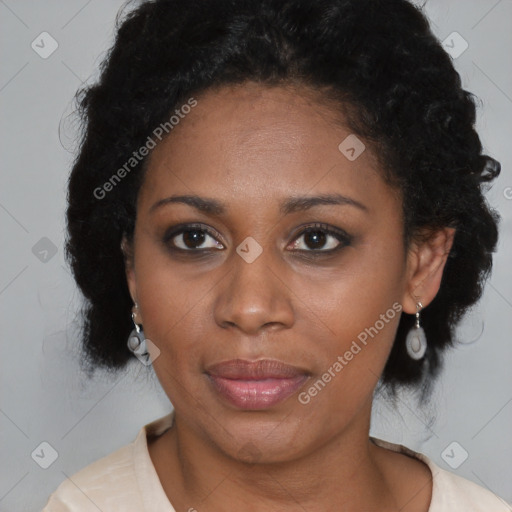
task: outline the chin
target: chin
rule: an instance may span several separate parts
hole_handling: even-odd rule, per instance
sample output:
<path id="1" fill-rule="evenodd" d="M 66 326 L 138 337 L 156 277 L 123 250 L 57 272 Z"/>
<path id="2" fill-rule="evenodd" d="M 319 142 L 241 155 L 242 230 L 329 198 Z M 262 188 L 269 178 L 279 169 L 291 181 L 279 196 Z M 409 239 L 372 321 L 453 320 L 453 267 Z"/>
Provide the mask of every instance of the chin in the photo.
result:
<path id="1" fill-rule="evenodd" d="M 211 422 L 207 427 L 209 431 L 207 435 L 216 446 L 229 457 L 247 464 L 266 464 L 286 462 L 299 458 L 308 452 L 313 451 L 316 444 L 314 437 L 310 429 L 304 429 L 304 423 L 292 415 L 280 414 L 270 415 L 255 411 L 242 413 L 238 412 L 234 415 L 216 416 L 218 424 L 215 432 L 211 432 Z"/>

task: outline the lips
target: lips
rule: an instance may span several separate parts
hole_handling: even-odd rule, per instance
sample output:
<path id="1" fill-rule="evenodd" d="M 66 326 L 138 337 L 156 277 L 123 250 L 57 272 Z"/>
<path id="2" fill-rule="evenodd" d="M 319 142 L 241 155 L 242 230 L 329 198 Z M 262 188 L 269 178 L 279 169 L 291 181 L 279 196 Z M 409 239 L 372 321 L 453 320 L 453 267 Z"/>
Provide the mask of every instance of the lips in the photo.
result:
<path id="1" fill-rule="evenodd" d="M 215 391 L 226 401 L 238 408 L 257 410 L 266 409 L 283 401 L 297 391 L 309 377 L 309 373 L 303 369 L 286 364 L 280 361 L 267 359 L 255 361 L 248 361 L 240 359 L 236 359 L 215 364 L 207 368 L 206 373 Z"/>

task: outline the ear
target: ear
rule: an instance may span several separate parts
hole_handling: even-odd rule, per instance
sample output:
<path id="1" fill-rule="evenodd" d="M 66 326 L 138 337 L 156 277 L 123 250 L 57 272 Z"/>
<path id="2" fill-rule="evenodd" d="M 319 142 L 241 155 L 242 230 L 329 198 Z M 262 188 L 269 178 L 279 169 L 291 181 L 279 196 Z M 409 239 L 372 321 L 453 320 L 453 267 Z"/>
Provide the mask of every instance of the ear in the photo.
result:
<path id="1" fill-rule="evenodd" d="M 136 303 L 137 299 L 136 284 L 134 266 L 134 259 L 133 242 L 129 241 L 127 237 L 123 235 L 121 243 L 121 249 L 124 259 L 127 282 L 130 294 L 134 303 Z"/>
<path id="2" fill-rule="evenodd" d="M 402 303 L 403 311 L 410 314 L 415 314 L 417 310 L 416 306 L 419 301 L 425 307 L 433 300 L 439 290 L 445 265 L 452 246 L 456 228 L 445 227 L 437 230 L 425 230 L 411 242 L 407 257 L 407 280 Z"/>

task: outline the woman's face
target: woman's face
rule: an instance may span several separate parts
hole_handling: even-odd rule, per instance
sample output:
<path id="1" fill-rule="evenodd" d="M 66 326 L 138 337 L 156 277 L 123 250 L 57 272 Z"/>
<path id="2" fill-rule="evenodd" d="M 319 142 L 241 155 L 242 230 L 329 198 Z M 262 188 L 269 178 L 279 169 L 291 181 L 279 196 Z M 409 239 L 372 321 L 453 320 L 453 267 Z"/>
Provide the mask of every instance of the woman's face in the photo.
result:
<path id="1" fill-rule="evenodd" d="M 161 351 L 152 364 L 181 421 L 230 456 L 241 459 L 290 460 L 313 451 L 349 429 L 368 428 L 372 394 L 387 359 L 399 321 L 401 305 L 409 293 L 408 259 L 403 243 L 402 203 L 399 195 L 383 181 L 370 148 L 363 149 L 352 136 L 340 147 L 351 132 L 333 123 L 333 111 L 315 102 L 312 96 L 285 89 L 246 84 L 208 92 L 196 98 L 198 103 L 151 153 L 146 179 L 139 194 L 134 242 L 134 265 L 127 272 L 131 295 L 137 301 L 146 337 Z M 170 197 L 189 196 L 218 203 L 218 208 L 201 208 Z M 274 360 L 294 368 L 271 363 L 256 368 L 236 361 L 220 367 L 214 365 L 235 360 Z M 308 201 L 318 196 L 338 196 L 338 201 Z"/>

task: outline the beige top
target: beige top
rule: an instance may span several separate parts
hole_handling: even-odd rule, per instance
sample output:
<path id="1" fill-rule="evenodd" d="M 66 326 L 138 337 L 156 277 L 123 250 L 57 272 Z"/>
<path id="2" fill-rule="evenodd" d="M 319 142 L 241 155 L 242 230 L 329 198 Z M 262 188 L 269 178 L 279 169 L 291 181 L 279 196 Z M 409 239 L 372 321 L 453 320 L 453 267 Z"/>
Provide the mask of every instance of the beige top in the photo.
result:
<path id="1" fill-rule="evenodd" d="M 133 442 L 102 458 L 85 467 L 63 482 L 51 495 L 43 512 L 99 512 L 119 511 L 128 512 L 175 512 L 164 491 L 150 457 L 147 445 L 147 438 L 161 435 L 173 425 L 173 412 L 146 425 L 141 429 Z M 512 512 L 512 506 L 486 489 L 466 479 L 440 468 L 422 453 L 415 452 L 406 447 L 371 437 L 378 446 L 417 458 L 428 465 L 433 475 L 433 491 L 429 512 Z"/>

